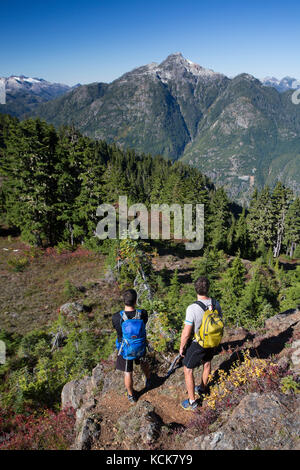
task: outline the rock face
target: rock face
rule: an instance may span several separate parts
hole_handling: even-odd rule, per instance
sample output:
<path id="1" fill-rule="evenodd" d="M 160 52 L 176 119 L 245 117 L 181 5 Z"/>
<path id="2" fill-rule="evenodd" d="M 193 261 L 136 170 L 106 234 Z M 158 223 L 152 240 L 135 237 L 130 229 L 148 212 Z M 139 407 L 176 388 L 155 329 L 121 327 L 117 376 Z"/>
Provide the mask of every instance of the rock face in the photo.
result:
<path id="1" fill-rule="evenodd" d="M 91 377 L 85 377 L 81 379 L 72 381 L 66 384 L 63 388 L 61 396 L 61 405 L 62 409 L 71 406 L 76 410 L 76 438 L 73 447 L 74 450 L 89 450 L 94 442 L 99 438 L 101 431 L 101 418 L 99 414 L 95 413 L 95 409 L 96 401 L 94 397 L 102 388 L 104 380 L 103 366 L 100 364 L 93 369 Z"/>
<path id="2" fill-rule="evenodd" d="M 290 310 L 286 312 L 278 314 L 270 318 L 265 321 L 265 328 L 268 330 L 272 331 L 272 335 L 273 334 L 277 332 L 279 333 L 286 330 L 293 325 L 299 322 L 299 316 L 300 312 L 299 309 L 293 309 L 295 310 Z"/>
<path id="3" fill-rule="evenodd" d="M 101 431 L 101 419 L 99 416 L 91 414 L 89 417 L 83 419 L 78 427 L 78 431 L 75 442 L 73 448 L 75 450 L 90 450 L 94 442 L 99 438 Z"/>
<path id="4" fill-rule="evenodd" d="M 292 342 L 291 346 L 292 352 L 291 359 L 294 370 L 299 374 L 300 372 L 300 340 L 295 340 L 297 341 Z"/>
<path id="5" fill-rule="evenodd" d="M 78 380 L 74 380 L 68 383 L 64 386 L 62 391 L 61 398 L 62 408 L 70 406 L 77 410 L 83 403 L 84 398 L 86 395 L 90 386 L 91 381 L 90 377 L 86 377 Z"/>
<path id="6" fill-rule="evenodd" d="M 299 441 L 300 421 L 300 410 L 299 408 L 300 400 L 298 400 L 298 407 L 290 411 L 283 397 L 281 402 L 277 395 L 270 394 L 266 395 L 260 395 L 256 393 L 251 393 L 243 399 L 233 412 L 226 424 L 220 428 L 217 432 L 204 436 L 198 437 L 186 444 L 186 450 L 247 450 L 260 449 L 264 450 L 293 449 L 300 449 Z"/>
<path id="7" fill-rule="evenodd" d="M 154 406 L 149 402 L 144 400 L 139 403 L 126 414 L 120 418 L 117 424 L 122 435 L 128 443 L 128 448 L 133 450 L 135 449 L 140 450 L 144 449 L 146 444 L 147 447 L 155 442 L 159 436 L 161 425 L 163 424 L 161 419 L 155 412 Z"/>

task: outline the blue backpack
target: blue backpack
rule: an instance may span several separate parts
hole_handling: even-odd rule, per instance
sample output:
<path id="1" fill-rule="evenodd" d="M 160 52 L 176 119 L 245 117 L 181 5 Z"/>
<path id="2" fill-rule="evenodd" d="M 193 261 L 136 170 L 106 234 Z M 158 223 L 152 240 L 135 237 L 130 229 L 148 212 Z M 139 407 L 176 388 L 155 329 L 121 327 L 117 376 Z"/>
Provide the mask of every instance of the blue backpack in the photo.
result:
<path id="1" fill-rule="evenodd" d="M 145 355 L 146 351 L 146 333 L 145 324 L 141 317 L 141 310 L 137 310 L 134 318 L 130 319 L 129 320 L 124 310 L 120 312 L 121 319 L 122 337 L 122 342 L 120 343 L 117 338 L 116 343 L 118 351 L 118 355 L 122 355 L 125 360 L 129 360 L 138 359 Z"/>

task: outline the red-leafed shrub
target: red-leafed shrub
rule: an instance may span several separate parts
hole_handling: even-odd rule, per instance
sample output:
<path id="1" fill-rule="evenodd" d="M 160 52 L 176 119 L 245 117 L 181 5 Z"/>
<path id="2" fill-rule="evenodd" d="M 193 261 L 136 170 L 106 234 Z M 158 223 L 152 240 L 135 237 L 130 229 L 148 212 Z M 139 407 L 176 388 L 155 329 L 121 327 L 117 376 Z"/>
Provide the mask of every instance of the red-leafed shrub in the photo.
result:
<path id="1" fill-rule="evenodd" d="M 26 413 L 22 414 L 16 414 L 10 410 L 5 410 L 0 408 L 0 450 L 68 450 L 74 439 L 75 412 L 73 408 L 64 409 L 57 414 L 50 410 L 46 410 L 40 415 Z"/>

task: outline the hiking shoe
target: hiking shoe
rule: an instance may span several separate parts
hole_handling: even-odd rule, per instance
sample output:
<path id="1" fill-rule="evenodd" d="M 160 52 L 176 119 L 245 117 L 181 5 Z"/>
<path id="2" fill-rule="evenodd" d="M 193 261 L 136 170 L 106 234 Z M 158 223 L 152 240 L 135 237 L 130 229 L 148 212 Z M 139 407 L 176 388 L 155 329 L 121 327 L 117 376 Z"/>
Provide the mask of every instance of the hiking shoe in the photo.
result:
<path id="1" fill-rule="evenodd" d="M 191 405 L 189 399 L 185 399 L 181 404 L 181 407 L 186 410 L 194 411 L 195 410 L 198 408 L 198 404 L 197 401 L 194 401 Z"/>
<path id="2" fill-rule="evenodd" d="M 137 402 L 137 399 L 135 395 L 129 395 L 127 391 L 126 393 L 127 397 L 129 401 L 129 402 L 133 403 Z"/>
<path id="3" fill-rule="evenodd" d="M 195 386 L 195 394 L 197 394 L 199 396 L 203 395 L 204 393 L 205 395 L 205 388 L 201 387 L 201 385 L 197 386 Z"/>

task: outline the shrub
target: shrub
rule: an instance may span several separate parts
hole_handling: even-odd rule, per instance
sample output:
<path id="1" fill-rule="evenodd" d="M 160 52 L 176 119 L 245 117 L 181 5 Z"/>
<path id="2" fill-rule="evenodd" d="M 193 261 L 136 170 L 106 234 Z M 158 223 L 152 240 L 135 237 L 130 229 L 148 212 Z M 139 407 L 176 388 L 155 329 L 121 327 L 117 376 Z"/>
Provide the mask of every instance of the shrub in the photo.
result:
<path id="1" fill-rule="evenodd" d="M 233 364 L 233 366 L 228 373 L 221 369 L 218 372 L 218 379 L 215 385 L 211 386 L 210 393 L 204 400 L 210 408 L 214 409 L 217 403 L 222 401 L 237 390 L 239 395 L 251 391 L 264 391 L 266 387 L 279 389 L 279 369 L 277 365 L 269 362 L 265 359 L 254 358 L 250 358 L 250 352 L 247 350 L 243 352 L 243 362 L 240 361 Z"/>
<path id="2" fill-rule="evenodd" d="M 291 392 L 296 394 L 300 393 L 300 384 L 295 381 L 291 375 L 289 375 L 287 376 L 282 378 L 281 381 L 281 389 L 283 393 L 287 393 Z"/>
<path id="3" fill-rule="evenodd" d="M 196 427 L 199 433 L 205 434 L 210 432 L 210 426 L 217 420 L 221 413 L 230 409 L 238 404 L 246 394 L 253 392 L 264 393 L 270 390 L 275 391 L 281 391 L 282 384 L 291 384 L 290 379 L 282 378 L 285 373 L 278 365 L 264 359 L 251 358 L 248 350 L 243 353 L 243 361 L 236 361 L 228 372 L 220 369 L 215 372 L 215 376 L 211 375 L 209 379 L 211 386 L 208 394 L 203 399 L 203 404 L 200 412 L 191 423 L 191 427 Z"/>
<path id="4" fill-rule="evenodd" d="M 56 250 L 58 254 L 60 254 L 64 252 L 71 252 L 75 250 L 76 248 L 75 246 L 70 244 L 69 242 L 64 241 L 57 243 Z"/>
<path id="5" fill-rule="evenodd" d="M 77 298 L 80 293 L 80 290 L 73 284 L 68 280 L 66 280 L 65 283 L 64 287 L 63 292 L 64 295 L 67 300 L 73 300 Z"/>
<path id="6" fill-rule="evenodd" d="M 16 414 L 10 409 L 0 409 L 0 450 L 68 450 L 74 440 L 75 410 L 72 408 L 65 409 L 56 414 L 52 410 L 45 409 L 42 414 L 38 416 L 29 410 L 23 414 Z"/>
<path id="7" fill-rule="evenodd" d="M 8 260 L 8 265 L 16 272 L 21 272 L 29 265 L 29 261 L 27 257 L 25 256 L 16 256 L 18 257 L 13 257 Z"/>

